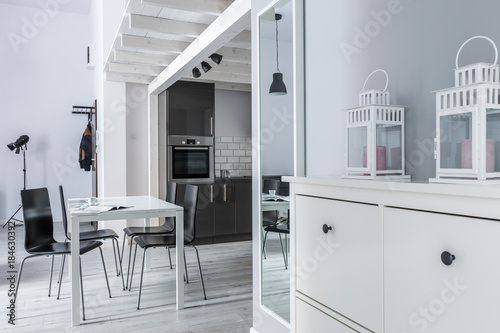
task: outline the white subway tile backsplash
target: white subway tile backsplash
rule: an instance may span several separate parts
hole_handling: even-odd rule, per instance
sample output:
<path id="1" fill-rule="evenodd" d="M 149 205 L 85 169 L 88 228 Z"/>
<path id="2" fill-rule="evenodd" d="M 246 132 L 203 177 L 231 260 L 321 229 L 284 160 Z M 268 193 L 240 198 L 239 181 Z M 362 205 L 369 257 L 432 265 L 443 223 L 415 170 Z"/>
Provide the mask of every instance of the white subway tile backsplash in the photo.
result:
<path id="1" fill-rule="evenodd" d="M 217 177 L 219 177 L 221 168 L 231 170 L 231 177 L 251 176 L 252 170 L 252 137 L 235 136 L 233 137 L 227 136 L 215 136 L 215 172 Z"/>

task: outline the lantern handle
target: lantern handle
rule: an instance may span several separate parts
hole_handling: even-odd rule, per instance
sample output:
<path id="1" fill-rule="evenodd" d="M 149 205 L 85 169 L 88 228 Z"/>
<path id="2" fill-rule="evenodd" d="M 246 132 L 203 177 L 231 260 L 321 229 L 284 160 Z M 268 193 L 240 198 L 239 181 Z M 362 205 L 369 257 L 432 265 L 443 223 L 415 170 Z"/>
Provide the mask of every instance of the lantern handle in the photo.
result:
<path id="1" fill-rule="evenodd" d="M 363 91 L 365 91 L 365 87 L 367 82 L 372 75 L 377 72 L 383 72 L 385 74 L 386 78 L 386 84 L 383 90 L 384 93 L 388 87 L 389 79 L 388 75 L 386 71 L 382 69 L 378 69 L 376 70 L 375 70 L 371 73 L 368 76 L 364 82 L 363 87 Z"/>
<path id="2" fill-rule="evenodd" d="M 491 67 L 495 66 L 497 64 L 498 56 L 498 50 L 496 45 L 493 41 L 493 40 L 488 37 L 478 35 L 480 36 L 475 36 L 470 38 L 461 45 L 463 46 L 460 47 L 456 56 L 456 69 L 460 68 L 458 64 L 459 56 L 464 46 L 469 42 L 474 39 L 484 39 L 490 42 L 492 45 L 494 49 L 495 53 L 495 60 L 493 64 L 494 65 L 489 66 Z"/>

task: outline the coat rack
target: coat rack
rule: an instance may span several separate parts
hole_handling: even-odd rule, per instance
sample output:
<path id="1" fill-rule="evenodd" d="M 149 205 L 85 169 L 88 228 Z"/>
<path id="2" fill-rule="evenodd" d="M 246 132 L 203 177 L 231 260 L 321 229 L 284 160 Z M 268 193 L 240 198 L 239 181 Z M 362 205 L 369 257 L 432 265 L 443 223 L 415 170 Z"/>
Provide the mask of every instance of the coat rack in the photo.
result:
<path id="1" fill-rule="evenodd" d="M 88 115 L 88 120 L 90 121 L 92 117 L 92 113 L 95 111 L 95 107 L 93 106 L 90 107 L 86 106 L 73 106 L 73 109 L 72 113 L 75 114 L 84 114 Z"/>

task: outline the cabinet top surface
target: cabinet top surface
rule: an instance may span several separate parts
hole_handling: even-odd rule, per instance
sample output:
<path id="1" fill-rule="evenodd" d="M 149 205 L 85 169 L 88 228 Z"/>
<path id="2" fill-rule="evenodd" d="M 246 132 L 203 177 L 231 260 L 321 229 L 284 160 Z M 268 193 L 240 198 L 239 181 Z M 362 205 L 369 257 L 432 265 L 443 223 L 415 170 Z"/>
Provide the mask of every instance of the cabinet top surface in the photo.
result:
<path id="1" fill-rule="evenodd" d="M 425 180 L 414 180 L 406 182 L 370 180 L 346 179 L 334 176 L 330 177 L 299 177 L 285 176 L 282 180 L 294 184 L 313 185 L 361 190 L 387 191 L 397 193 L 407 193 L 437 195 L 444 195 L 460 197 L 469 197 L 491 199 L 500 199 L 500 185 L 482 185 L 470 184 L 466 185 L 458 184 L 449 184 L 429 183 Z"/>

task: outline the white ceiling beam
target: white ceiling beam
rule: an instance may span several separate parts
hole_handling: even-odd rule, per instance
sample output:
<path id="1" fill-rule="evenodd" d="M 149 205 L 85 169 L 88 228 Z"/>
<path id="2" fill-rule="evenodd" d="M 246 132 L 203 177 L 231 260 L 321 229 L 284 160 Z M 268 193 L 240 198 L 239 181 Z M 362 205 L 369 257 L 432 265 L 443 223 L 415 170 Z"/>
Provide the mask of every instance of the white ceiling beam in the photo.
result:
<path id="1" fill-rule="evenodd" d="M 243 74 L 251 74 L 251 64 L 240 63 L 226 62 L 225 63 L 224 58 L 221 63 L 219 65 L 212 63 L 214 62 L 208 61 L 208 62 L 212 67 L 211 71 L 218 72 L 225 72 Z"/>
<path id="2" fill-rule="evenodd" d="M 251 92 L 252 88 L 251 84 L 228 83 L 226 82 L 215 82 L 215 89 L 218 90 L 229 90 L 236 91 Z"/>
<path id="3" fill-rule="evenodd" d="M 243 30 L 243 31 L 230 41 L 232 42 L 239 43 L 243 43 L 248 44 L 249 48 L 251 47 L 251 31 L 245 30 Z"/>
<path id="4" fill-rule="evenodd" d="M 154 78 L 153 76 L 141 75 L 128 74 L 118 73 L 104 72 L 104 78 L 107 82 L 108 81 L 127 82 L 143 84 L 149 84 Z"/>
<path id="5" fill-rule="evenodd" d="M 188 22 L 154 17 L 132 14 L 129 18 L 129 29 L 140 29 L 148 31 L 153 31 L 167 34 L 178 35 L 197 38 L 209 25 Z"/>
<path id="6" fill-rule="evenodd" d="M 177 54 L 183 52 L 183 50 L 191 44 L 187 42 L 154 38 L 147 37 L 143 37 L 131 35 L 121 35 L 121 47 L 126 49 L 133 50 L 146 50 L 153 51 L 162 52 L 166 54 L 172 53 Z"/>
<path id="7" fill-rule="evenodd" d="M 220 72 L 210 71 L 206 73 L 205 74 L 202 70 L 202 75 L 200 79 L 212 81 L 223 82 L 229 82 L 245 84 L 251 84 L 251 73 L 245 74 L 234 73 L 226 72 Z"/>
<path id="8" fill-rule="evenodd" d="M 174 83 L 211 54 L 222 48 L 227 43 L 249 26 L 250 26 L 251 0 L 235 0 L 204 32 L 183 51 L 181 55 L 174 60 L 161 74 L 150 83 L 148 90 L 150 94 L 158 94 Z M 251 79 L 247 81 L 250 83 Z"/>
<path id="9" fill-rule="evenodd" d="M 215 53 L 221 54 L 223 57 L 223 61 L 234 62 L 242 63 L 246 63 L 250 64 L 251 62 L 251 51 L 246 49 L 236 48 L 223 47 L 218 50 Z"/>
<path id="10" fill-rule="evenodd" d="M 128 63 L 147 64 L 159 66 L 168 66 L 178 55 L 169 55 L 148 53 L 134 52 L 127 51 L 123 50 L 115 50 L 113 54 L 113 61 L 120 63 Z"/>
<path id="11" fill-rule="evenodd" d="M 147 5 L 153 5 L 171 8 L 181 10 L 206 14 L 213 15 L 217 16 L 225 11 L 233 2 L 233 0 L 142 0 L 141 3 Z"/>
<path id="12" fill-rule="evenodd" d="M 164 70 L 166 66 L 149 66 L 133 64 L 129 64 L 115 63 L 112 62 L 107 64 L 107 71 L 111 72 L 131 74 L 135 74 L 152 76 L 156 76 Z"/>

